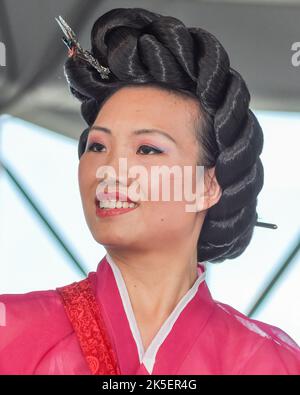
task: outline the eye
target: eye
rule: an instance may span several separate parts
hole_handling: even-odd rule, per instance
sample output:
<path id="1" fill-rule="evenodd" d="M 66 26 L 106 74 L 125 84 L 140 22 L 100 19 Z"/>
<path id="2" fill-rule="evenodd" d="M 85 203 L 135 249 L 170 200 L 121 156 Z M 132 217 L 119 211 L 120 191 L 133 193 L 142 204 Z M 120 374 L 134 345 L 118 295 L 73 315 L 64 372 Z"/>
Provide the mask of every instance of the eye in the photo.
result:
<path id="1" fill-rule="evenodd" d="M 154 154 L 158 154 L 163 153 L 163 151 L 159 149 L 146 145 L 142 145 L 141 147 L 140 145 L 140 150 L 142 147 L 142 150 L 146 153 L 143 153 L 143 155 Z M 149 151 L 152 151 L 152 153 L 149 153 Z"/>
<path id="2" fill-rule="evenodd" d="M 87 151 L 100 152 L 101 152 L 101 150 L 104 146 L 103 144 L 97 143 L 90 143 L 87 148 Z"/>

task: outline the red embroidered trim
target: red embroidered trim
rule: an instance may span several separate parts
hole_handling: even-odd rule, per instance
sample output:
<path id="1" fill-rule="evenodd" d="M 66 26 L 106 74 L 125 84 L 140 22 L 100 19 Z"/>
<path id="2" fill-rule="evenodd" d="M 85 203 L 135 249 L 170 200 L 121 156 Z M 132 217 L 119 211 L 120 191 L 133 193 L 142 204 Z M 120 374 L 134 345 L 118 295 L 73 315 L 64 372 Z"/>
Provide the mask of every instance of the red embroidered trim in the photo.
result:
<path id="1" fill-rule="evenodd" d="M 121 374 L 114 351 L 109 340 L 104 321 L 98 304 L 96 300 L 88 277 L 85 279 L 57 289 L 58 293 L 61 295 L 66 312 L 68 317 L 71 322 L 79 341 L 80 345 L 89 367 L 93 375 L 114 375 Z"/>

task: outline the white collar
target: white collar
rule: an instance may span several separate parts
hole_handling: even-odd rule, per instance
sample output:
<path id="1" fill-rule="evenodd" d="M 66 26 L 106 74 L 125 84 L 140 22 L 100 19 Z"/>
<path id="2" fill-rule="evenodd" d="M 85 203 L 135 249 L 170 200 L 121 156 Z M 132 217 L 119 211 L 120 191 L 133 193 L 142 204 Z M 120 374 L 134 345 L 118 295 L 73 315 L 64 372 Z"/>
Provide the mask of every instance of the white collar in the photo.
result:
<path id="1" fill-rule="evenodd" d="M 206 268 L 205 263 L 201 263 L 204 267 L 204 272 L 200 275 L 198 277 L 194 284 L 180 300 L 172 312 L 163 324 L 152 340 L 146 351 L 144 349 L 141 337 L 132 307 L 125 281 L 119 268 L 110 255 L 106 252 L 106 260 L 110 265 L 114 275 L 122 301 L 123 305 L 131 331 L 137 347 L 140 363 L 146 367 L 150 374 L 152 374 L 156 356 L 159 348 L 170 332 L 180 314 L 195 295 L 201 282 L 204 281 L 206 274 Z"/>

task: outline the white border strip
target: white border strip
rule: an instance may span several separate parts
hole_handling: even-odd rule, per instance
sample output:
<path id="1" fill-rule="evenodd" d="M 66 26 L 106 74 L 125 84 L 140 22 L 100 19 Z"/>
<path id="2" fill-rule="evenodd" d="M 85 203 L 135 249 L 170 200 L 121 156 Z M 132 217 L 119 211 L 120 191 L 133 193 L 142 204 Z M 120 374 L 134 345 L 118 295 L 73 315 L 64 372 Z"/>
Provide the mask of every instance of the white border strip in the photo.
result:
<path id="1" fill-rule="evenodd" d="M 144 355 L 144 349 L 141 337 L 136 321 L 132 307 L 128 292 L 121 271 L 113 260 L 111 256 L 107 253 L 106 258 L 110 265 L 113 271 L 117 284 L 121 297 L 124 309 L 134 338 L 137 346 L 140 363 L 141 363 Z"/>

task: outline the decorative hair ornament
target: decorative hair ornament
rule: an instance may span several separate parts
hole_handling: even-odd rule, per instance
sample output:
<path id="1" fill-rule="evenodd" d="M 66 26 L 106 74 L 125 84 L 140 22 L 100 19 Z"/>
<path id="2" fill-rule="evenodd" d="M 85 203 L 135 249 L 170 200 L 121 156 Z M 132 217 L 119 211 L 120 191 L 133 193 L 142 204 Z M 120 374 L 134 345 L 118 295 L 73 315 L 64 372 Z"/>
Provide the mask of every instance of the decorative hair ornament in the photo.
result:
<path id="1" fill-rule="evenodd" d="M 86 61 L 100 73 L 102 79 L 109 79 L 108 75 L 110 72 L 109 68 L 102 66 L 93 56 L 89 51 L 83 49 L 79 43 L 74 32 L 60 15 L 56 20 L 66 37 L 62 37 L 63 41 L 69 49 L 68 54 L 69 57 L 77 56 L 82 59 Z"/>
<path id="2" fill-rule="evenodd" d="M 266 228 L 272 229 L 276 229 L 279 227 L 275 224 L 268 223 L 262 222 L 258 222 L 258 220 L 255 224 L 255 226 L 265 227 Z"/>

